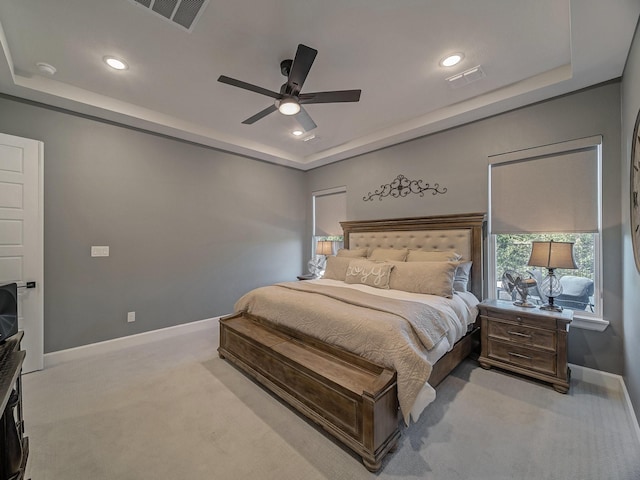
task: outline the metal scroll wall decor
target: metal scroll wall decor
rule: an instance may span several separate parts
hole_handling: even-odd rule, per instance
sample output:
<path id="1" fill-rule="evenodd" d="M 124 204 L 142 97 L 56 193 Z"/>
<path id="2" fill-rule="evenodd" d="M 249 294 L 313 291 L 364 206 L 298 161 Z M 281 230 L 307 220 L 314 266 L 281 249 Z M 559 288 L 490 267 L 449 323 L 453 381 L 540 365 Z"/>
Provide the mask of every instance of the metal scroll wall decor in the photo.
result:
<path id="1" fill-rule="evenodd" d="M 398 175 L 391 183 L 381 185 L 379 189 L 363 197 L 363 201 L 372 201 L 377 197 L 379 201 L 386 197 L 405 197 L 411 194 L 417 194 L 423 197 L 426 191 L 431 191 L 432 195 L 440 194 L 444 194 L 448 191 L 446 187 L 441 187 L 437 182 L 432 186 L 428 183 L 424 184 L 422 180 L 410 180 L 403 175 Z"/>

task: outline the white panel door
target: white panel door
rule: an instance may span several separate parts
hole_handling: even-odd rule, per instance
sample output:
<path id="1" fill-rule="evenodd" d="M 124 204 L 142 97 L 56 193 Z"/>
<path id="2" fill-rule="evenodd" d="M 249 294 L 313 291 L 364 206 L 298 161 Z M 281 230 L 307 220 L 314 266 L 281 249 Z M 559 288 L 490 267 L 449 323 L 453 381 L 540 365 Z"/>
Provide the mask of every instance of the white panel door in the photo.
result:
<path id="1" fill-rule="evenodd" d="M 26 352 L 26 357 L 23 367 L 23 373 L 43 369 L 43 163 L 43 142 L 8 135 L 0 134 L 0 284 L 16 282 L 22 287 L 28 282 L 36 282 L 36 288 L 18 288 L 19 329 L 24 331 L 22 347 Z"/>

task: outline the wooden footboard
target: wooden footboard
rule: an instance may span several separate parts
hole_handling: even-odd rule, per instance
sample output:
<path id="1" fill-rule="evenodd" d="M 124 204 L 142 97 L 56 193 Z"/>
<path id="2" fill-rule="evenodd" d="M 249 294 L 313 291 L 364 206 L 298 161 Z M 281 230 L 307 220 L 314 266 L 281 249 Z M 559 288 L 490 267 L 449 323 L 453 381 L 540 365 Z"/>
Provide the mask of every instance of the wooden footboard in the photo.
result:
<path id="1" fill-rule="evenodd" d="M 264 320 L 246 313 L 238 313 L 220 320 L 220 340 L 219 355 L 237 366 L 362 457 L 364 465 L 371 471 L 378 471 L 383 457 L 395 447 L 400 436 L 396 373 L 336 347 L 331 346 L 307 336 L 279 326 L 275 326 Z"/>
<path id="2" fill-rule="evenodd" d="M 387 453 L 394 450 L 400 436 L 396 373 L 351 353 L 280 325 L 276 326 L 267 320 L 243 312 L 220 319 L 220 338 L 219 355 L 241 369 L 362 457 L 363 462 L 367 469 L 374 472 L 380 469 L 382 460 Z M 453 349 L 435 364 L 429 383 L 435 387 L 479 344 L 478 328 L 458 342 Z"/>

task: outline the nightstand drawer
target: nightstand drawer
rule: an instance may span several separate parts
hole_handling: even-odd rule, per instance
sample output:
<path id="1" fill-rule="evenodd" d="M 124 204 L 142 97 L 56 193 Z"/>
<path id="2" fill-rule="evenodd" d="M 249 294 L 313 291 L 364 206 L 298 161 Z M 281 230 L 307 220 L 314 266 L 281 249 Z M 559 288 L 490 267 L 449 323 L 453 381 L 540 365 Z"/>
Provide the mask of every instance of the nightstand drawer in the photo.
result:
<path id="1" fill-rule="evenodd" d="M 493 366 L 512 371 L 551 383 L 556 391 L 567 394 L 569 388 L 569 371 L 567 363 L 567 339 L 568 327 L 573 317 L 573 310 L 566 310 L 559 312 L 519 307 L 510 302 L 498 300 L 486 300 L 479 305 L 481 324 L 481 352 L 478 363 L 487 370 Z"/>
<path id="2" fill-rule="evenodd" d="M 552 352 L 556 352 L 556 332 L 549 330 L 543 330 L 510 323 L 505 323 L 493 320 L 488 321 L 488 336 L 509 342 L 548 350 Z"/>
<path id="3" fill-rule="evenodd" d="M 556 357 L 555 353 L 537 350 L 509 343 L 502 342 L 494 339 L 489 339 L 488 346 L 488 357 L 494 359 L 543 373 L 552 375 L 556 375 Z"/>
<path id="4" fill-rule="evenodd" d="M 487 316 L 497 319 L 505 320 L 531 326 L 547 329 L 556 329 L 556 320 L 553 318 L 546 318 L 533 315 L 529 315 L 525 313 L 497 310 L 491 309 L 486 312 Z"/>

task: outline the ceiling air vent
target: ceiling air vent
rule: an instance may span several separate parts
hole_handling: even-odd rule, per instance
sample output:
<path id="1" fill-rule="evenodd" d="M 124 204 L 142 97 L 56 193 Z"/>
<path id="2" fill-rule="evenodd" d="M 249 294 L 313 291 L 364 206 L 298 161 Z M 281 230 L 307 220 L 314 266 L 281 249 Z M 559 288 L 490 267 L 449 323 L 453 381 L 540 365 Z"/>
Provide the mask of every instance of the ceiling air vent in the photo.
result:
<path id="1" fill-rule="evenodd" d="M 192 31 L 197 20 L 210 0 L 130 0 L 130 2 L 147 8 L 164 19 L 190 32 Z"/>
<path id="2" fill-rule="evenodd" d="M 452 88 L 458 88 L 464 86 L 481 79 L 486 76 L 481 66 L 477 66 L 459 74 L 446 78 Z"/>

